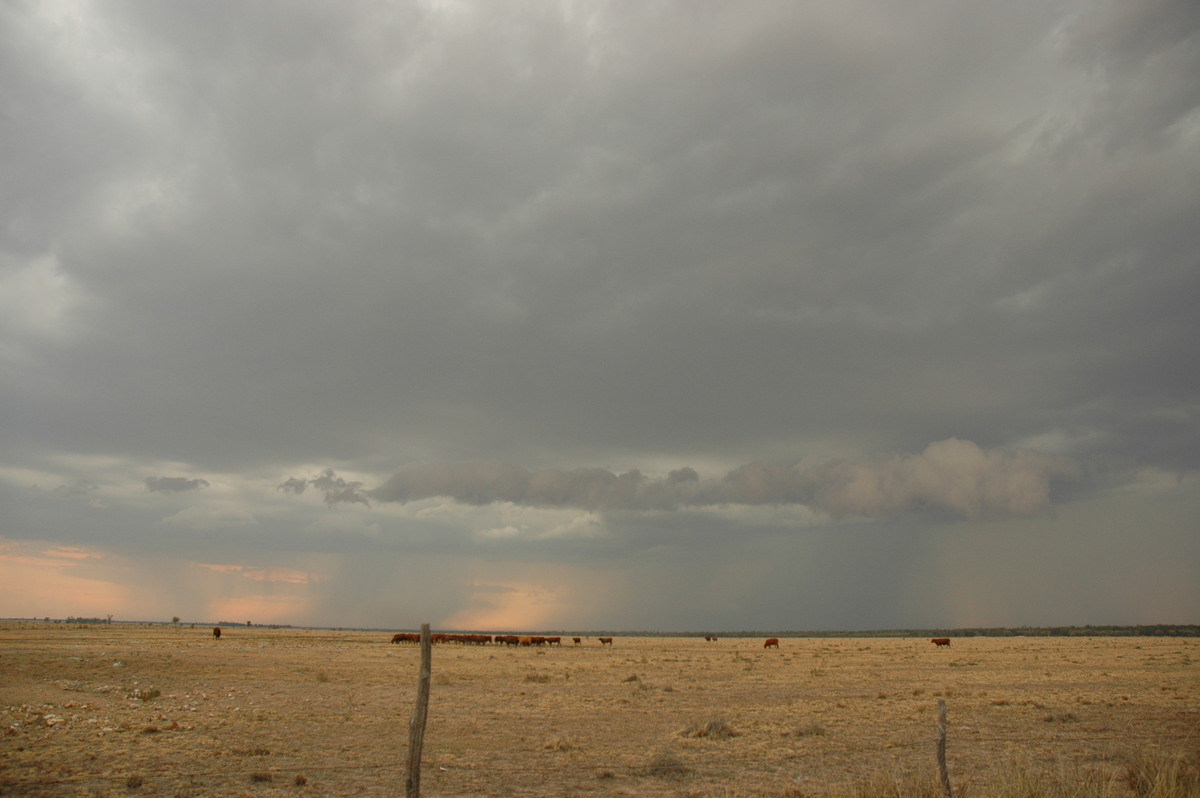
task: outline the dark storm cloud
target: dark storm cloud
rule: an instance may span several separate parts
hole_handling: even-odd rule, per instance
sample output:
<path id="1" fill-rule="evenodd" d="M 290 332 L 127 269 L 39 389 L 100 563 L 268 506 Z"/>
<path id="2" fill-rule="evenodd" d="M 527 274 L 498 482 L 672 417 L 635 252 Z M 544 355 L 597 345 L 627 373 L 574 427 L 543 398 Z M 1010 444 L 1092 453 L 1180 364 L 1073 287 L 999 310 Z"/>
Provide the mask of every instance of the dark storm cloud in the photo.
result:
<path id="1" fill-rule="evenodd" d="M 363 483 L 356 481 L 349 481 L 337 476 L 334 469 L 325 469 L 319 476 L 307 480 L 291 477 L 277 487 L 279 491 L 300 495 L 310 486 L 322 493 L 325 504 L 332 506 L 338 504 L 360 504 L 369 505 L 369 501 L 363 489 Z"/>
<path id="2" fill-rule="evenodd" d="M 674 546 L 669 530 L 701 516 L 720 529 L 752 535 L 791 513 L 900 526 L 903 516 L 979 529 L 998 517 L 1015 527 L 1073 507 L 1082 520 L 1114 494 L 1136 504 L 1171 480 L 1185 494 L 1200 463 L 1200 245 L 1200 13 L 1193 2 L 1054 0 L 1045 2 L 783 3 L 384 4 L 185 2 L 21 3 L 0 6 L 0 408 L 0 481 L 18 496 L 88 493 L 88 501 L 55 501 L 12 534 L 53 538 L 69 523 L 163 545 L 204 526 L 203 545 L 289 547 L 304 533 L 325 553 L 371 542 L 400 551 L 409 537 L 487 546 L 488 556 L 538 560 L 543 536 L 589 552 L 624 512 L 629 535 Z M 142 528 L 85 516 L 139 511 L 151 473 L 204 473 L 218 489 L 173 491 L 191 506 L 148 510 Z M 699 550 L 676 584 L 694 583 L 715 550 Z M 854 556 L 852 540 L 819 550 L 832 563 Z M 438 495 L 456 500 L 433 508 L 398 505 Z M 780 549 L 802 556 L 809 543 L 789 538 Z"/>
<path id="3" fill-rule="evenodd" d="M 1179 299 L 1195 291 L 1195 148 L 1179 121 L 1195 106 L 1191 17 L 1169 3 L 1077 13 L 1073 4 L 823 8 L 767 3 L 741 6 L 542 8 L 519 14 L 483 6 L 455 16 L 415 6 L 343 12 L 320 6 L 113 7 L 66 60 L 10 36 L 11 81 L 24 103 L 9 169 L 71 153 L 78 166 L 6 195 L 32 252 L 55 249 L 63 275 L 95 301 L 79 319 L 92 333 L 64 351 L 39 349 L 60 366 L 12 389 L 13 443 L 55 442 L 94 451 L 179 452 L 211 465 L 324 459 L 328 451 L 404 447 L 420 459 L 528 460 L 550 450 L 579 462 L 612 453 L 725 451 L 733 461 L 794 456 L 815 436 L 850 437 L 875 450 L 915 451 L 950 433 L 993 446 L 1054 429 L 1105 430 L 1128 457 L 1194 466 L 1195 425 L 1170 421 L 1196 402 L 1196 378 L 1165 364 L 1190 354 L 1198 323 Z M 120 51 L 124 92 L 104 92 L 87 70 Z M 141 426 L 123 420 L 134 405 L 154 418 Z M 26 33 L 50 23 L 19 18 Z M 92 130 L 85 148 L 68 131 Z M 155 402 L 131 402 L 130 385 Z"/>
<path id="4" fill-rule="evenodd" d="M 149 491 L 171 493 L 197 490 L 208 487 L 210 483 L 206 480 L 201 478 L 169 477 L 150 477 L 145 480 L 146 487 Z"/>

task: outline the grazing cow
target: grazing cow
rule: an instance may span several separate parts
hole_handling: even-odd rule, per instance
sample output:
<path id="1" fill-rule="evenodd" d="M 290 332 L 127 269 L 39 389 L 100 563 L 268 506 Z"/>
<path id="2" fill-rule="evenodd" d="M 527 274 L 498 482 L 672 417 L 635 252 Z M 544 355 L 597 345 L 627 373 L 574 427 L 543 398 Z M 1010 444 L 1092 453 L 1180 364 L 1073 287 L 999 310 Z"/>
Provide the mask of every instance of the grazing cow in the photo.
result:
<path id="1" fill-rule="evenodd" d="M 950 647 L 950 638 L 940 637 L 942 638 L 934 638 L 930 640 L 938 647 Z"/>
<path id="2" fill-rule="evenodd" d="M 555 636 L 553 637 L 546 637 L 545 641 L 548 646 L 561 646 L 561 636 Z"/>
<path id="3" fill-rule="evenodd" d="M 579 637 L 573 637 L 573 644 L 577 646 L 581 644 L 581 638 Z"/>
<path id="4" fill-rule="evenodd" d="M 612 646 L 613 642 L 613 637 L 599 637 L 598 639 L 602 645 Z"/>
<path id="5" fill-rule="evenodd" d="M 522 636 L 518 638 L 518 645 L 525 647 L 533 645 L 533 637 L 529 636 Z"/>
<path id="6" fill-rule="evenodd" d="M 219 639 L 221 636 L 221 629 L 218 627 L 213 627 L 212 634 L 214 639 Z"/>
<path id="7" fill-rule="evenodd" d="M 704 639 L 709 642 L 716 642 L 718 638 L 715 636 L 708 636 L 706 635 Z"/>
<path id="8" fill-rule="evenodd" d="M 779 649 L 779 639 L 775 638 L 770 638 L 765 640 L 764 645 L 764 649 L 773 647 Z"/>

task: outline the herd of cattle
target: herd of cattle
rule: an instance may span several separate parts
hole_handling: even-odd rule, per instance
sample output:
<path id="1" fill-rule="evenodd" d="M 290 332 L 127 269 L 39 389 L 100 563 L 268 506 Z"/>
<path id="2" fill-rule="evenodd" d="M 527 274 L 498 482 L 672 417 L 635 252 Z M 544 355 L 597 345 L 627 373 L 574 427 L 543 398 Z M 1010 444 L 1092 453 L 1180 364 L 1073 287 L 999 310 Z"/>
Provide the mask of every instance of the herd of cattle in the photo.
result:
<path id="1" fill-rule="evenodd" d="M 490 644 L 516 646 L 561 646 L 562 637 L 471 634 L 435 633 L 430 635 L 431 643 L 457 643 L 465 645 L 485 645 Z M 391 639 L 391 643 L 420 643 L 422 636 L 418 633 L 395 633 Z M 941 637 L 930 639 L 938 648 L 950 646 L 950 638 Z M 778 638 L 769 638 L 764 641 L 763 648 L 779 648 L 780 642 Z M 601 645 L 613 646 L 613 637 L 597 637 Z M 215 626 L 212 631 L 214 639 L 221 639 L 221 629 Z M 573 645 L 580 646 L 583 638 L 575 636 L 571 638 Z M 706 635 L 704 639 L 710 642 L 718 641 L 716 636 Z"/>
<path id="2" fill-rule="evenodd" d="M 485 645 L 490 644 L 516 646 L 561 646 L 563 637 L 557 636 L 531 636 L 439 633 L 435 633 L 430 636 L 431 643 L 457 643 L 467 645 Z M 416 633 L 395 633 L 390 643 L 420 643 L 421 635 Z M 613 642 L 613 637 L 599 637 L 600 644 L 611 646 Z M 582 637 L 571 637 L 573 645 L 578 646 L 582 644 Z"/>
<path id="3" fill-rule="evenodd" d="M 490 644 L 516 646 L 554 646 L 561 645 L 562 637 L 468 634 L 435 633 L 430 635 L 431 643 L 457 643 L 471 645 L 483 645 Z M 395 633 L 390 643 L 420 643 L 421 635 L 417 633 Z M 772 637 L 764 641 L 763 648 L 780 648 L 780 639 Z M 936 647 L 950 647 L 950 638 L 931 638 Z M 611 646 L 613 642 L 613 637 L 598 637 L 600 644 Z M 578 637 L 571 637 L 574 646 L 581 646 L 582 639 Z M 717 636 L 704 636 L 705 641 L 713 642 L 717 641 Z"/>

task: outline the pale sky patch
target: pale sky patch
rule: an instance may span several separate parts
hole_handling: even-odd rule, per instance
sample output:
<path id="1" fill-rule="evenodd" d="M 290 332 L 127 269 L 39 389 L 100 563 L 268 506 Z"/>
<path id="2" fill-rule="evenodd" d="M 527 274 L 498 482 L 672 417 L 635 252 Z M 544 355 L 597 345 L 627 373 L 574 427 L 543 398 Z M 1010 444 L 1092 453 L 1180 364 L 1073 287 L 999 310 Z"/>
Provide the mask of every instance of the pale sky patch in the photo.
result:
<path id="1" fill-rule="evenodd" d="M 301 585 L 308 585 L 312 580 L 311 574 L 293 569 L 281 567 L 256 567 L 239 565 L 200 563 L 192 563 L 194 567 L 206 569 L 222 574 L 233 575 L 260 582 L 276 582 Z"/>
<path id="2" fill-rule="evenodd" d="M 253 514 L 241 508 L 231 507 L 191 506 L 162 519 L 161 523 L 170 526 L 180 526 L 198 530 L 207 530 L 223 528 L 236 528 L 254 525 L 257 521 Z"/>

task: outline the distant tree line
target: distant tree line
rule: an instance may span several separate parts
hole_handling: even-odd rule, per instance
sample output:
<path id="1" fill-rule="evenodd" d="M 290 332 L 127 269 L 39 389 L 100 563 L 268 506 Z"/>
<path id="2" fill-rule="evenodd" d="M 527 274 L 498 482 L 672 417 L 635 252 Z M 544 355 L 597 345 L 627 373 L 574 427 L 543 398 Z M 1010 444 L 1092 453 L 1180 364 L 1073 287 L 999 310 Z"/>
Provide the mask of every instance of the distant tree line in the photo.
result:
<path id="1" fill-rule="evenodd" d="M 1027 637 L 1031 636 L 1052 637 L 1200 637 L 1200 624 L 1156 624 L 1152 625 L 1089 625 L 1081 626 L 946 628 L 849 631 L 777 631 L 725 632 L 726 637 L 751 637 L 767 635 L 821 638 L 825 637 L 892 638 L 945 636 L 950 637 Z"/>
<path id="2" fill-rule="evenodd" d="M 645 637 L 678 637 L 716 635 L 729 638 L 749 638 L 767 636 L 785 637 L 848 638 L 971 637 L 1200 637 L 1200 624 L 1153 624 L 1149 625 L 1116 625 L 989 627 L 866 630 L 752 630 L 704 632 L 667 632 L 647 630 L 548 630 L 545 634 L 571 635 Z M 44 622 L 87 624 L 112 624 L 113 615 L 109 615 L 105 618 L 68 616 L 65 620 L 44 618 Z M 383 631 L 378 628 L 342 627 L 311 627 L 311 628 L 359 631 Z M 262 628 L 277 629 L 304 628 L 286 624 L 261 624 Z M 222 620 L 215 625 L 234 627 L 244 624 Z M 251 622 L 245 621 L 244 626 L 252 626 Z"/>

